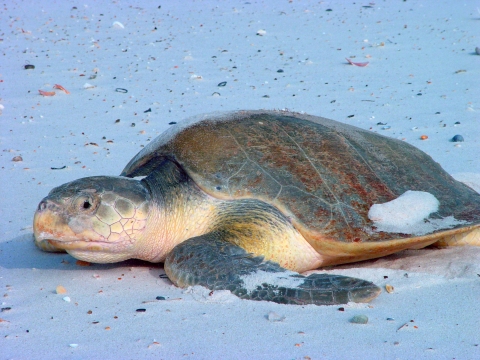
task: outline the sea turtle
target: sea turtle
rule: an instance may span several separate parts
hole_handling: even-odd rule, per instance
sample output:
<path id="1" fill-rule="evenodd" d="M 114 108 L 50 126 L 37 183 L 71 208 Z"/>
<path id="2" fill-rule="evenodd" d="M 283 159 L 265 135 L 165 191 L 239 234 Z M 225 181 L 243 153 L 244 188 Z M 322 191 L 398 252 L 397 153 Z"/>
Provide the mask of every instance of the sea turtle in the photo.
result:
<path id="1" fill-rule="evenodd" d="M 109 263 L 133 258 L 163 263 L 169 279 L 179 287 L 202 285 L 212 290 L 225 289 L 244 299 L 264 300 L 293 304 L 334 304 L 371 301 L 382 291 L 369 281 L 343 276 L 317 273 L 306 276 L 298 274 L 312 269 L 380 257 L 406 249 L 418 249 L 435 243 L 480 245 L 480 194 L 454 179 L 426 154 L 407 143 L 324 118 L 282 111 L 240 111 L 231 113 L 202 116 L 177 124 L 151 142 L 130 161 L 119 176 L 96 176 L 79 179 L 55 188 L 40 203 L 34 217 L 35 245 L 46 251 L 66 251 L 76 258 L 94 263 Z M 426 221 L 451 217 L 457 220 L 456 226 L 446 229 L 432 229 L 422 235 L 377 231 L 368 214 L 372 204 L 390 202 L 409 190 L 428 192 L 439 201 L 439 208 Z"/>

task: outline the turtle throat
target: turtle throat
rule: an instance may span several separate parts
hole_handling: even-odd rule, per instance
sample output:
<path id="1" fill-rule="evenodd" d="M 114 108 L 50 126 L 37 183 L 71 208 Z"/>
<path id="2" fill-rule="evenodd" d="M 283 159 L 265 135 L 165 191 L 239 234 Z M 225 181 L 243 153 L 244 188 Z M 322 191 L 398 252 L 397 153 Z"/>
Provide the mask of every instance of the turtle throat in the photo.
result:
<path id="1" fill-rule="evenodd" d="M 149 214 L 145 231 L 138 240 L 137 252 L 136 257 L 143 260 L 154 262 L 162 262 L 175 246 L 190 238 L 201 235 L 211 230 L 218 200 L 206 195 L 198 187 L 177 164 L 169 160 L 165 160 L 145 178 L 141 180 L 150 193 L 151 199 Z"/>

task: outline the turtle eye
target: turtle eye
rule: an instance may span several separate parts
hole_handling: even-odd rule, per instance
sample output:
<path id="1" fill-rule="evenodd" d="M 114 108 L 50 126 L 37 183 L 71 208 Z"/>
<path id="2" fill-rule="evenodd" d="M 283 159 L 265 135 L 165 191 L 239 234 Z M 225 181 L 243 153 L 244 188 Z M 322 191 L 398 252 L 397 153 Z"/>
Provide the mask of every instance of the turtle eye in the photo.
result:
<path id="1" fill-rule="evenodd" d="M 75 200 L 74 205 L 75 209 L 77 209 L 77 211 L 84 212 L 89 212 L 95 210 L 96 206 L 96 203 L 95 198 L 87 195 L 82 194 Z"/>

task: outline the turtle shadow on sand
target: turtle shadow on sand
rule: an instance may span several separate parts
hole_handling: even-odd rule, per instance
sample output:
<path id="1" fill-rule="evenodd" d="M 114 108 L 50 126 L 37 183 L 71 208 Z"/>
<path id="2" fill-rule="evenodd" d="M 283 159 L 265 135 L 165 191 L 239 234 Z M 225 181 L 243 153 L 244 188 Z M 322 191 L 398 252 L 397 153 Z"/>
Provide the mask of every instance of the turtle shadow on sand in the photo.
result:
<path id="1" fill-rule="evenodd" d="M 458 247 L 440 248 L 432 246 L 421 249 L 408 249 L 380 258 L 354 263 L 339 265 L 331 268 L 332 270 L 351 269 L 359 268 L 380 270 L 383 269 L 402 270 L 417 273 L 425 273 L 450 278 L 455 278 L 476 277 L 480 276 L 480 249 L 476 247 Z"/>
<path id="2" fill-rule="evenodd" d="M 77 260 L 67 253 L 47 253 L 37 248 L 33 243 L 33 233 L 27 233 L 0 243 L 0 268 L 9 269 L 24 269 L 57 270 L 69 270 L 73 271 L 82 269 L 101 270 L 130 267 L 145 267 L 149 268 L 149 272 L 154 278 L 158 278 L 160 273 L 164 275 L 163 264 L 154 264 L 144 261 L 135 259 L 131 259 L 116 263 L 102 264 L 91 263 L 88 267 L 75 264 Z M 165 280 L 169 281 L 167 277 Z"/>

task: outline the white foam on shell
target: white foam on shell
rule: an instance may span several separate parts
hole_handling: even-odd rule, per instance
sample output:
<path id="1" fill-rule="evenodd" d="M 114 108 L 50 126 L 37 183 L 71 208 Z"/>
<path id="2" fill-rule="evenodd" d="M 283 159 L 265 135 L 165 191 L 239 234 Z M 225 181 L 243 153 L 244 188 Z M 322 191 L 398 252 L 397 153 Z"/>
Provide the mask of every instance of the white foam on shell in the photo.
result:
<path id="1" fill-rule="evenodd" d="M 397 198 L 387 203 L 372 205 L 367 216 L 374 222 L 375 231 L 410 234 L 413 235 L 422 235 L 430 233 L 437 230 L 448 229 L 467 222 L 456 220 L 452 215 L 441 219 L 432 219 L 428 217 L 438 210 L 440 204 L 436 197 L 428 192 L 418 191 L 411 191 L 409 190 Z"/>

